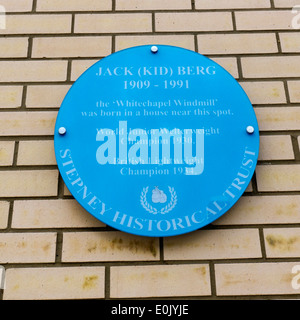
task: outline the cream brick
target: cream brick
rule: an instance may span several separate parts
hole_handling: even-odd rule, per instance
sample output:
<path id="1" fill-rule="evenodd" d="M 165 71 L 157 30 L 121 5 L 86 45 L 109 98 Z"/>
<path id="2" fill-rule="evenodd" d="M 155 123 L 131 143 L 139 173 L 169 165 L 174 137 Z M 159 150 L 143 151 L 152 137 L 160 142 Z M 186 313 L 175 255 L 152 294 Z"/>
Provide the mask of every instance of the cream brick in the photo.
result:
<path id="1" fill-rule="evenodd" d="M 166 297 L 189 296 L 207 296 L 211 294 L 209 268 L 207 264 L 194 264 L 190 265 L 173 265 L 145 266 L 111 267 L 111 298 L 135 298 Z"/>
<path id="2" fill-rule="evenodd" d="M 255 258 L 262 257 L 260 245 L 259 234 L 257 229 L 243 229 L 239 230 L 201 230 L 187 235 L 167 238 L 164 241 L 164 260 L 189 260 L 222 259 L 232 259 Z"/>
<path id="3" fill-rule="evenodd" d="M 57 115 L 57 112 L 2 112 L 0 120 L 0 136 L 11 136 L 24 135 L 28 136 L 39 135 L 54 135 L 54 128 Z"/>
<path id="4" fill-rule="evenodd" d="M 41 34 L 45 33 L 52 34 L 71 33 L 71 15 L 54 15 L 34 14 L 28 14 L 24 15 L 6 15 L 6 29 L 0 29 L 0 34 Z"/>
<path id="5" fill-rule="evenodd" d="M 22 100 L 23 87 L 21 86 L 0 86 L 0 109 L 3 108 L 16 108 L 21 106 Z"/>
<path id="6" fill-rule="evenodd" d="M 31 85 L 27 87 L 26 106 L 29 108 L 59 108 L 63 100 L 71 86 L 69 85 Z"/>
<path id="7" fill-rule="evenodd" d="M 15 143 L 12 141 L 0 141 L 0 166 L 11 166 L 13 162 L 14 153 Z"/>
<path id="8" fill-rule="evenodd" d="M 92 0 L 87 0 L 83 1 L 77 0 L 63 0 L 65 1 L 57 0 L 38 0 L 37 3 L 37 11 L 53 11 L 57 12 L 62 11 L 96 11 L 111 10 L 112 8 L 112 0 L 102 0 L 98 1 Z"/>
<path id="9" fill-rule="evenodd" d="M 8 269 L 6 273 L 6 288 L 4 292 L 4 300 L 40 300 L 85 299 L 99 299 L 104 298 L 105 267 L 65 267 L 47 268 L 43 268 L 28 268 Z"/>
<path id="10" fill-rule="evenodd" d="M 294 103 L 300 102 L 300 81 L 288 81 L 288 88 L 291 102 Z"/>
<path id="11" fill-rule="evenodd" d="M 247 94 L 253 105 L 254 104 L 277 104 L 286 103 L 287 101 L 283 82 L 276 81 L 264 82 L 261 81 L 257 82 L 239 82 Z"/>
<path id="12" fill-rule="evenodd" d="M 299 0 L 274 0 L 275 7 L 280 8 L 291 8 L 295 6 L 299 5 Z"/>
<path id="13" fill-rule="evenodd" d="M 281 33 L 280 36 L 280 40 L 283 53 L 284 52 L 300 52 L 300 39 L 298 31 L 297 33 Z"/>
<path id="14" fill-rule="evenodd" d="M 65 184 L 64 185 L 63 194 L 66 196 L 72 196 L 71 192 L 69 190 Z"/>
<path id="15" fill-rule="evenodd" d="M 71 74 L 71 81 L 75 81 L 90 67 L 94 64 L 100 60 L 74 60 L 72 61 Z"/>
<path id="16" fill-rule="evenodd" d="M 261 33 L 257 34 L 253 33 L 245 34 L 220 34 L 198 35 L 198 44 L 199 52 L 206 54 L 238 54 L 261 53 L 274 53 L 278 52 L 277 42 L 275 34 L 267 33 Z"/>
<path id="17" fill-rule="evenodd" d="M 225 57 L 223 58 L 210 58 L 214 61 L 220 65 L 226 70 L 235 78 L 239 78 L 239 74 L 237 64 L 237 60 L 236 58 L 232 58 Z"/>
<path id="18" fill-rule="evenodd" d="M 261 191 L 300 191 L 300 165 L 265 165 L 263 166 L 257 166 L 256 170 L 258 190 Z"/>
<path id="19" fill-rule="evenodd" d="M 55 155 L 54 150 L 54 144 L 52 140 L 48 141 L 20 141 L 19 146 L 18 154 L 17 165 L 55 165 L 56 163 Z"/>
<path id="20" fill-rule="evenodd" d="M 260 8 L 270 8 L 270 0 L 246 0 L 248 1 L 240 0 L 195 0 L 195 3 L 196 9 L 228 9 L 244 9 L 251 8 L 255 9 Z"/>
<path id="21" fill-rule="evenodd" d="M 292 30 L 292 16 L 290 11 L 285 10 L 267 11 L 263 10 L 261 11 L 247 11 L 235 12 L 237 30 Z"/>
<path id="22" fill-rule="evenodd" d="M 75 15 L 75 33 L 115 33 L 138 32 L 152 32 L 152 18 L 151 14 L 145 13 L 136 13 L 130 14 L 79 14 Z"/>
<path id="23" fill-rule="evenodd" d="M 256 224 L 254 225 L 267 224 L 294 224 L 300 223 L 300 196 L 296 195 L 278 195 L 274 196 L 244 196 L 231 208 L 229 212 L 213 223 L 215 225 L 249 225 Z"/>
<path id="24" fill-rule="evenodd" d="M 163 0 L 165 1 L 157 0 L 130 0 L 132 1 L 124 0 L 116 0 L 116 10 L 172 10 L 187 9 L 191 9 L 191 1 L 189 0 Z"/>
<path id="25" fill-rule="evenodd" d="M 187 12 L 183 13 L 156 13 L 155 18 L 156 27 L 156 31 L 160 32 L 165 31 L 176 31 L 180 32 L 189 31 L 222 31 L 233 30 L 233 25 L 232 20 L 231 13 L 227 12 L 200 13 L 192 12 Z"/>
<path id="26" fill-rule="evenodd" d="M 252 182 L 251 180 L 245 191 L 246 192 L 252 192 L 253 190 Z"/>
<path id="27" fill-rule="evenodd" d="M 32 10 L 33 4 L 33 0 L 21 0 L 23 1 L 17 0 L 1 0 L 1 5 L 5 7 L 7 13 L 8 12 L 28 12 Z"/>
<path id="28" fill-rule="evenodd" d="M 36 58 L 51 57 L 49 58 L 66 57 L 97 57 L 106 56 L 111 53 L 111 37 L 64 37 L 50 38 L 35 38 L 33 41 L 33 51 L 32 56 Z"/>
<path id="29" fill-rule="evenodd" d="M 299 294 L 300 291 L 292 288 L 292 281 L 295 276 L 292 272 L 293 267 L 298 263 L 290 262 L 292 263 L 259 263 L 219 264 L 215 265 L 217 296 L 235 296 L 256 295 Z"/>
<path id="30" fill-rule="evenodd" d="M 1 38 L 0 41 L 0 58 L 22 58 L 27 57 L 28 45 L 28 38 Z"/>
<path id="31" fill-rule="evenodd" d="M 119 232 L 78 232 L 74 233 L 64 233 L 63 238 L 63 243 L 62 262 L 76 262 L 99 261 L 152 261 L 159 260 L 159 242 L 157 238 L 143 238 Z"/>
<path id="32" fill-rule="evenodd" d="M 279 57 L 257 57 L 241 58 L 242 68 L 244 77 L 249 78 L 271 78 L 294 77 L 300 77 L 300 56 L 283 56 Z"/>
<path id="33" fill-rule="evenodd" d="M 140 35 L 136 36 L 116 36 L 116 51 L 117 51 L 135 46 L 156 44 L 157 45 L 167 45 L 176 46 L 188 49 L 194 51 L 195 49 L 194 37 L 191 35 L 151 35 L 147 36 Z"/>
<path id="34" fill-rule="evenodd" d="M 300 228 L 268 228 L 264 230 L 264 237 L 267 257 L 270 258 L 299 257 L 300 251 Z"/>
<path id="35" fill-rule="evenodd" d="M 290 160 L 294 159 L 294 155 L 291 137 L 286 135 L 285 136 L 281 135 L 275 136 L 261 136 L 260 139 L 261 144 L 259 156 L 258 160 Z"/>
<path id="36" fill-rule="evenodd" d="M 67 61 L 0 61 L 0 68 L 1 72 L 0 77 L 0 82 L 29 82 L 52 81 L 65 81 L 67 73 Z"/>
<path id="37" fill-rule="evenodd" d="M 300 107 L 278 107 L 273 108 L 269 107 L 261 108 L 255 107 L 255 111 L 258 121 L 259 127 L 261 131 L 267 131 L 290 130 L 299 130 L 300 126 Z"/>
<path id="38" fill-rule="evenodd" d="M 0 233 L 0 263 L 50 263 L 55 262 L 56 240 L 56 233 Z"/>
<path id="39" fill-rule="evenodd" d="M 4 201 L 0 201 L 0 229 L 6 229 L 8 224 L 9 210 L 9 206 L 10 206 L 9 202 Z"/>
<path id="40" fill-rule="evenodd" d="M 57 194 L 58 173 L 57 170 L 52 170 L 34 171 L 30 170 L 28 171 L 0 171 L 0 181 L 5 181 L 5 184 L 0 184 L 0 197 L 24 197 L 41 196 L 45 197 L 50 196 L 56 196 Z"/>
<path id="41" fill-rule="evenodd" d="M 90 214 L 81 207 L 78 202 L 72 199 L 60 200 L 35 200 L 15 201 L 14 206 L 12 224 L 12 228 L 17 229 L 22 229 L 33 228 L 37 229 L 44 228 L 91 228 L 104 227 L 105 225 Z"/>

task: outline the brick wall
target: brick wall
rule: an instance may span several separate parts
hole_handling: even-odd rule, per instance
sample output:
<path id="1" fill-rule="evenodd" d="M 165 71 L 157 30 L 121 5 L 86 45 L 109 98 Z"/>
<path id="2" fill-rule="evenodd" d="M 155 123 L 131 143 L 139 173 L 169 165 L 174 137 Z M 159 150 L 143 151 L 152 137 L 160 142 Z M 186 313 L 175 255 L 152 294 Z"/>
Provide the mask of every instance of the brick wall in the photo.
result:
<path id="1" fill-rule="evenodd" d="M 0 299 L 163 298 L 221 299 L 226 298 L 300 298 L 300 290 L 291 285 L 296 276 L 292 272 L 300 261 L 300 33 L 292 27 L 292 7 L 299 4 L 299 0 L 86 0 L 0 0 L 6 11 L 6 29 L 0 30 L 0 263 L 6 270 L 6 289 L 0 291 Z M 132 46 L 151 43 L 176 45 L 205 54 L 228 70 L 241 84 L 250 97 L 257 115 L 261 132 L 261 149 L 256 173 L 247 191 L 234 208 L 219 220 L 202 230 L 183 236 L 163 239 L 141 238 L 112 230 L 92 217 L 79 206 L 66 189 L 57 169 L 53 147 L 53 130 L 58 109 L 66 92 L 81 73 L 99 59 L 113 52 Z"/>

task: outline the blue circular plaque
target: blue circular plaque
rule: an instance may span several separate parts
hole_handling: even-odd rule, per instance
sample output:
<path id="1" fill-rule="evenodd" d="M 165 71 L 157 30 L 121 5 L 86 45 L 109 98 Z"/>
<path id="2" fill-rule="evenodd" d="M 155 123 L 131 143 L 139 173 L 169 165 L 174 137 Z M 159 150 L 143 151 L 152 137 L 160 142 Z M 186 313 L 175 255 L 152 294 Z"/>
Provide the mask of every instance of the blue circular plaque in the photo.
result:
<path id="1" fill-rule="evenodd" d="M 160 45 L 156 46 L 140 46 L 120 51 L 101 60 L 88 69 L 74 84 L 63 101 L 57 119 L 55 131 L 55 150 L 58 167 L 66 185 L 74 197 L 87 211 L 107 225 L 126 232 L 144 236 L 173 236 L 193 231 L 211 223 L 230 209 L 242 195 L 250 182 L 256 166 L 259 148 L 259 129 L 253 108 L 246 94 L 234 78 L 218 64 L 195 52 L 176 47 Z"/>

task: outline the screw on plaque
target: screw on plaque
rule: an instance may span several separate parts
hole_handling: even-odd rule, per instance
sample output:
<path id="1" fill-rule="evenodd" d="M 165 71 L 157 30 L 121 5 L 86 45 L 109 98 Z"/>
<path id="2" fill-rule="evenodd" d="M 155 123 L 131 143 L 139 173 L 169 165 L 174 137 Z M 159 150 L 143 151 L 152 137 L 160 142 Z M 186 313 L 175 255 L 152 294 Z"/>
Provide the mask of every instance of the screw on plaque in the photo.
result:
<path id="1" fill-rule="evenodd" d="M 255 130 L 253 126 L 248 126 L 247 129 L 246 128 L 248 134 L 253 134 Z"/>
<path id="2" fill-rule="evenodd" d="M 67 131 L 65 127 L 60 127 L 58 131 L 59 134 L 61 135 L 65 135 Z"/>
<path id="3" fill-rule="evenodd" d="M 151 49 L 152 54 L 153 53 L 157 53 L 158 51 L 158 47 L 156 46 L 152 46 Z"/>

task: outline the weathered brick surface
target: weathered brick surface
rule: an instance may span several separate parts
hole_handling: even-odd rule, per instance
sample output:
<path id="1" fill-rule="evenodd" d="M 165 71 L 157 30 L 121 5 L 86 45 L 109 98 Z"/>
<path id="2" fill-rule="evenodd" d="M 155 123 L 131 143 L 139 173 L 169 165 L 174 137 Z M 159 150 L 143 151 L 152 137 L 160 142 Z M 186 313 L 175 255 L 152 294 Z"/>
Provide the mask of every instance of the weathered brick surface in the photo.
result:
<path id="1" fill-rule="evenodd" d="M 26 136 L 49 135 L 54 135 L 54 128 L 57 112 L 2 112 L 0 120 L 0 136 L 15 136 L 22 135 Z"/>
<path id="2" fill-rule="evenodd" d="M 242 58 L 242 66 L 243 74 L 245 78 L 271 78 L 294 77 L 299 77 L 300 71 L 300 55 L 294 56 L 278 56 L 266 57 L 252 57 Z"/>
<path id="3" fill-rule="evenodd" d="M 278 107 L 268 107 L 260 108 L 262 107 L 255 108 L 255 112 L 258 119 L 259 127 L 261 131 L 268 131 L 299 130 L 300 111 L 300 107 L 291 107 L 282 106 Z"/>
<path id="4" fill-rule="evenodd" d="M 155 15 L 156 31 L 161 32 L 166 31 L 164 32 L 176 31 L 174 32 L 193 31 L 218 31 L 233 30 L 233 24 L 230 12 L 204 13 L 158 13 Z"/>
<path id="5" fill-rule="evenodd" d="M 299 1 L 297 0 L 274 0 L 275 7 L 280 8 L 289 8 L 293 7 L 297 5 L 299 5 Z"/>
<path id="6" fill-rule="evenodd" d="M 70 11 L 96 11 L 111 10 L 112 6 L 112 0 L 103 0 L 99 1 L 89 0 L 82 1 L 76 0 L 66 0 L 62 2 L 59 0 L 37 0 L 37 11 L 52 11 L 56 12 L 63 11 L 67 12 Z"/>
<path id="7" fill-rule="evenodd" d="M 71 15 L 49 15 L 27 14 L 25 15 L 8 15 L 6 18 L 6 29 L 1 29 L 0 34 L 20 34 L 18 35 L 27 34 L 42 34 L 47 33 L 52 34 L 71 33 L 71 22 L 72 18 Z"/>
<path id="8" fill-rule="evenodd" d="M 69 85 L 30 85 L 27 87 L 26 104 L 26 108 L 60 108 L 61 103 L 71 86 Z"/>
<path id="9" fill-rule="evenodd" d="M 142 238 L 118 232 L 77 232 L 75 233 L 64 233 L 62 261 L 65 262 L 90 261 L 144 261 L 159 260 L 159 243 L 157 238 Z"/>
<path id="10" fill-rule="evenodd" d="M 43 196 L 41 197 L 56 196 L 57 194 L 57 190 L 58 174 L 57 170 L 26 170 L 22 171 L 0 171 L 0 180 L 4 182 L 0 184 L 0 197 L 26 197 Z"/>
<path id="11" fill-rule="evenodd" d="M 240 83 L 250 99 L 253 104 L 277 104 L 286 103 L 287 100 L 283 82 L 275 81 L 269 82 L 257 81 L 253 82 L 249 81 L 250 82 L 240 82 Z"/>
<path id="12" fill-rule="evenodd" d="M 226 34 L 198 35 L 198 45 L 199 51 L 203 54 L 229 54 L 264 53 L 271 53 L 278 52 L 278 48 L 276 39 L 275 34 L 267 33 L 269 34 L 261 33 L 263 34 L 246 33 L 241 34 Z"/>
<path id="13" fill-rule="evenodd" d="M 52 140 L 46 140 L 44 141 L 21 141 L 19 144 L 18 157 L 17 161 L 17 165 L 55 165 L 56 161 L 54 151 L 54 144 Z"/>
<path id="14" fill-rule="evenodd" d="M 282 50 L 284 52 L 300 52 L 300 41 L 298 33 L 280 33 L 280 38 Z"/>
<path id="15" fill-rule="evenodd" d="M 35 300 L 80 299 L 100 299 L 104 297 L 104 267 L 47 267 L 45 268 L 15 268 L 7 270 L 6 275 L 6 289 L 4 293 L 4 300 Z"/>
<path id="16" fill-rule="evenodd" d="M 277 136 L 261 136 L 260 141 L 261 145 L 260 149 L 261 149 L 259 156 L 259 160 L 293 160 L 294 158 L 294 154 L 291 137 L 287 135 L 279 135 Z"/>
<path id="17" fill-rule="evenodd" d="M 101 222 L 97 220 L 89 214 L 73 199 L 55 199 L 53 200 L 29 200 L 15 201 L 13 212 L 12 227 L 15 229 L 28 229 L 33 228 L 37 229 L 54 228 L 89 228 L 104 227 L 105 225 Z"/>
<path id="18" fill-rule="evenodd" d="M 109 33 L 107 32 L 116 33 L 141 32 L 152 32 L 152 21 L 151 14 L 146 13 L 136 14 L 123 14 L 77 14 L 75 17 L 75 33 Z"/>
<path id="19" fill-rule="evenodd" d="M 32 10 L 33 4 L 33 0 L 21 0 L 23 1 L 15 0 L 1 0 L 1 5 L 5 7 L 7 13 L 8 12 L 29 12 Z"/>
<path id="20" fill-rule="evenodd" d="M 67 61 L 0 61 L 0 67 L 1 71 L 0 78 L 0 82 L 25 82 L 56 81 L 65 81 L 67 73 Z"/>
<path id="21" fill-rule="evenodd" d="M 0 263 L 40 263 L 53 262 L 55 261 L 56 241 L 56 233 L 28 233 L 24 234 L 16 233 L 9 233 L 5 234 L 1 233 L 0 236 Z"/>
<path id="22" fill-rule="evenodd" d="M 262 10 L 260 11 L 245 11 L 239 12 L 241 11 L 235 13 L 236 20 L 237 30 L 293 30 L 292 25 L 291 12 L 287 10 L 283 10 L 269 11 Z"/>
<path id="23" fill-rule="evenodd" d="M 258 166 L 256 171 L 257 173 L 257 182 L 259 191 L 300 191 L 300 165 L 295 164 L 295 165 L 271 165 Z"/>
<path id="24" fill-rule="evenodd" d="M 226 297 L 271 299 L 275 298 L 300 299 L 300 291 L 293 286 L 299 274 L 300 237 L 300 45 L 298 12 L 292 13 L 292 8 L 300 4 L 299 0 L 113 0 L 0 0 L 1 9 L 6 11 L 6 28 L 0 30 L 0 264 L 6 267 L 6 290 L 0 292 L 0 299 L 56 299 L 175 298 L 217 299 Z M 206 55 L 221 65 L 238 81 L 249 97 L 256 113 L 261 134 L 259 159 L 255 174 L 244 195 L 226 214 L 204 229 L 183 236 L 159 239 L 134 236 L 114 230 L 89 214 L 74 200 L 58 173 L 54 151 L 53 140 L 55 120 L 62 101 L 72 84 L 87 68 L 111 53 L 134 46 L 150 44 L 178 46 Z"/>
<path id="25" fill-rule="evenodd" d="M 279 195 L 269 196 L 265 196 L 243 196 L 236 205 L 228 212 L 218 220 L 214 222 L 214 225 L 253 225 L 276 224 L 280 225 L 289 224 L 300 224 L 300 195 Z"/>
<path id="26" fill-rule="evenodd" d="M 134 36 L 116 36 L 116 49 L 117 51 L 131 47 L 139 45 L 159 44 L 177 46 L 185 48 L 191 50 L 195 50 L 195 46 L 194 37 L 191 35 L 151 35 L 147 36 L 143 35 L 138 35 Z"/>
<path id="27" fill-rule="evenodd" d="M 283 294 L 299 294 L 299 290 L 294 289 L 291 284 L 294 276 L 291 269 L 298 263 L 288 262 L 280 262 L 276 263 L 257 263 L 235 264 L 217 264 L 215 267 L 216 274 L 217 296 L 241 296 Z"/>
<path id="28" fill-rule="evenodd" d="M 21 106 L 22 101 L 23 87 L 21 86 L 0 86 L 0 108 L 16 108 Z"/>
<path id="29" fill-rule="evenodd" d="M 300 81 L 288 81 L 288 86 L 291 102 L 296 103 L 300 102 Z"/>
<path id="30" fill-rule="evenodd" d="M 0 204 L 0 229 L 6 229 L 8 224 L 9 206 L 9 202 L 5 201 L 1 201 Z"/>
<path id="31" fill-rule="evenodd" d="M 165 244 L 165 249 L 164 256 L 166 260 L 190 260 L 197 259 L 201 260 L 212 259 L 218 259 L 253 258 L 257 258 L 261 257 L 261 253 L 258 230 L 252 229 L 244 229 L 242 230 L 217 230 L 194 232 L 191 234 L 184 236 L 174 237 L 165 239 L 164 246 Z"/>
<path id="32" fill-rule="evenodd" d="M 15 143 L 12 141 L 0 141 L 0 166 L 8 166 L 12 165 L 13 161 L 14 151 L 15 147 Z"/>
<path id="33" fill-rule="evenodd" d="M 111 298 L 118 298 L 151 297 L 165 297 L 188 296 L 206 296 L 211 294 L 210 287 L 209 269 L 207 264 L 192 264 L 190 265 L 149 266 L 111 267 Z"/>
<path id="34" fill-rule="evenodd" d="M 27 57 L 28 47 L 28 38 L 1 38 L 0 41 L 0 58 L 22 58 Z"/>
<path id="35" fill-rule="evenodd" d="M 300 249 L 300 237 L 299 228 L 280 228 L 276 229 L 270 228 L 266 228 L 264 231 L 264 235 L 266 250 L 267 257 L 273 258 L 288 257 L 293 258 L 299 257 Z"/>
<path id="36" fill-rule="evenodd" d="M 57 38 L 35 38 L 33 42 L 33 51 L 32 56 L 36 58 L 42 58 L 46 57 L 50 58 L 65 57 L 100 57 L 105 56 L 111 53 L 111 37 L 61 37 Z"/>
<path id="37" fill-rule="evenodd" d="M 197 10 L 198 9 L 213 9 L 211 10 L 218 9 L 248 9 L 253 8 L 251 9 L 264 8 L 270 8 L 270 1 L 268 0 L 250 0 L 246 1 L 240 0 L 195 0 Z"/>
<path id="38" fill-rule="evenodd" d="M 191 1 L 187 0 L 167 0 L 163 1 L 159 0 L 154 0 L 150 1 L 146 0 L 134 0 L 130 1 L 124 0 L 116 0 L 116 9 L 119 10 L 170 10 L 187 9 L 191 9 Z"/>

